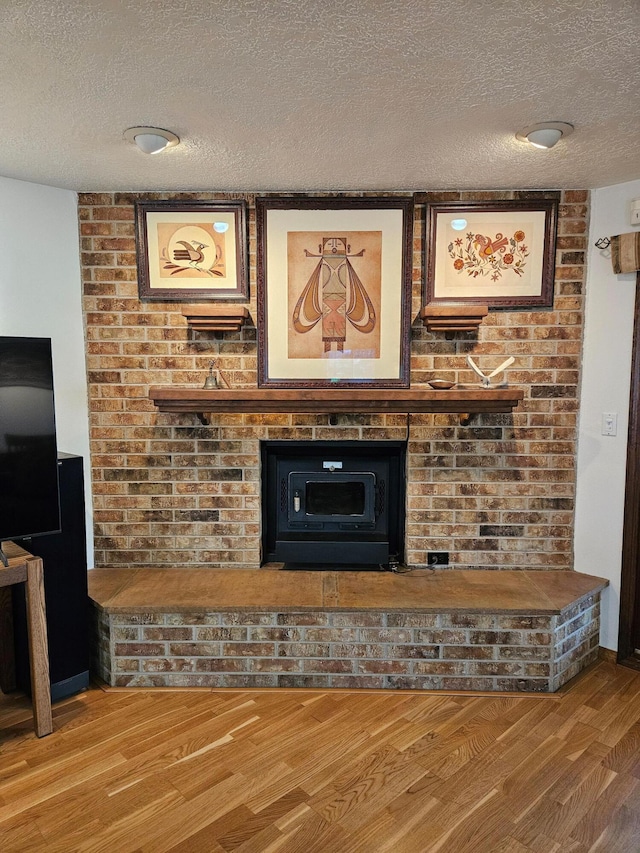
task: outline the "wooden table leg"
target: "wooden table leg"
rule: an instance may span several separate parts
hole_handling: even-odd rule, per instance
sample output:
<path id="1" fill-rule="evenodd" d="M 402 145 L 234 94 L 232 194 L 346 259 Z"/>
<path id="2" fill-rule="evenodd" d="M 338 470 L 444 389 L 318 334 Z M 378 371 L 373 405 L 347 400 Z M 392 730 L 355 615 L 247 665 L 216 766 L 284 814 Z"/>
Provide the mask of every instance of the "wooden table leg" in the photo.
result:
<path id="1" fill-rule="evenodd" d="M 30 557 L 27 561 L 27 578 L 26 587 L 27 621 L 29 640 L 32 697 L 36 735 L 41 737 L 51 733 L 53 729 L 50 690 L 49 669 L 43 574 L 43 563 L 41 558 Z"/>
<path id="2" fill-rule="evenodd" d="M 12 606 L 12 595 L 10 587 L 0 588 L 0 691 L 7 693 L 14 691 L 16 687 L 14 652 L 13 619 Z"/>

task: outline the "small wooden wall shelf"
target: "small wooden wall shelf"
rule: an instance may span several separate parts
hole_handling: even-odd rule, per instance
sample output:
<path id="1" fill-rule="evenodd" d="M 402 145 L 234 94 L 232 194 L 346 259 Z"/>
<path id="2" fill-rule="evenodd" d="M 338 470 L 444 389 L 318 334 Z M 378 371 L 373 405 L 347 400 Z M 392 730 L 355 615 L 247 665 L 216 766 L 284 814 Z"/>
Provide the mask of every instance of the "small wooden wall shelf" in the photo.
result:
<path id="1" fill-rule="evenodd" d="M 446 304 L 432 303 L 423 307 L 420 313 L 423 324 L 429 332 L 444 332 L 447 339 L 452 339 L 455 332 L 461 332 L 476 331 L 488 313 L 488 305 L 462 304 Z"/>
<path id="2" fill-rule="evenodd" d="M 469 415 L 477 413 L 510 413 L 524 397 L 523 390 L 514 388 L 433 390 L 428 388 L 392 389 L 293 389 L 251 388 L 206 390 L 201 388 L 161 387 L 150 387 L 149 396 L 161 412 L 178 413 L 197 413 L 205 423 L 203 413 L 324 413 L 328 414 L 373 412 L 378 413 L 460 413 L 468 423 Z"/>
<path id="3" fill-rule="evenodd" d="M 225 305 L 187 305 L 182 308 L 182 313 L 191 329 L 199 331 L 214 331 L 218 332 L 233 331 L 239 331 L 249 316 L 249 311 L 245 306 Z"/>

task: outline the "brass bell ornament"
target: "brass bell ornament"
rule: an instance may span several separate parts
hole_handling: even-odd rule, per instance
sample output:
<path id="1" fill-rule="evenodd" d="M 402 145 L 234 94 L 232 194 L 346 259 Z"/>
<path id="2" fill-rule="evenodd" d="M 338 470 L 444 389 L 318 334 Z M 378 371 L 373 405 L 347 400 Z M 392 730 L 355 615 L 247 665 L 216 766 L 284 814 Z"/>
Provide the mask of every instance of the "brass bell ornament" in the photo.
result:
<path id="1" fill-rule="evenodd" d="M 204 390 L 211 390 L 219 388 L 218 380 L 214 372 L 214 361 L 212 360 L 209 364 L 209 372 L 205 380 L 203 387 Z"/>

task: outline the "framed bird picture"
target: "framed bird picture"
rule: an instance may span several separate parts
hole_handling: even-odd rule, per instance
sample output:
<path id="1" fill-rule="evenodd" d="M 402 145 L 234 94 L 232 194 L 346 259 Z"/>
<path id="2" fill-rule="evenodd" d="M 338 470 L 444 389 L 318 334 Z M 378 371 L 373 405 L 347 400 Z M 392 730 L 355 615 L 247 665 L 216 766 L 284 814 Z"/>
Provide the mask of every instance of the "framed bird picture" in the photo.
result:
<path id="1" fill-rule="evenodd" d="M 480 202 L 452 202 L 427 204 L 426 214 L 427 244 L 425 264 L 424 304 L 449 302 L 482 303 L 497 308 L 552 307 L 553 297 L 558 200 L 548 199 Z"/>
<path id="2" fill-rule="evenodd" d="M 412 260 L 413 197 L 309 197 L 262 197 L 256 200 L 257 238 L 258 384 L 263 387 L 295 388 L 378 387 L 407 387 L 409 383 L 409 356 Z"/>
<path id="3" fill-rule="evenodd" d="M 247 218 L 245 201 L 159 201 L 139 200 L 135 202 L 138 287 L 140 300 L 175 301 L 246 301 L 249 297 L 247 254 Z"/>

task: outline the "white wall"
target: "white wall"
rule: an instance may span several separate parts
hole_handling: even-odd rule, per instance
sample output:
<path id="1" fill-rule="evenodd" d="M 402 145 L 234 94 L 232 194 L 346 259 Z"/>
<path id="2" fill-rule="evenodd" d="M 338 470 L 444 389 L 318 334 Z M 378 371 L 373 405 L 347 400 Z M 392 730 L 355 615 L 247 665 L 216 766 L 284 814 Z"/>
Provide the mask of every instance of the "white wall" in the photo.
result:
<path id="1" fill-rule="evenodd" d="M 58 450 L 84 456 L 87 515 L 87 552 L 89 567 L 93 567 L 93 543 L 91 513 L 88 414 L 83 326 L 77 209 L 77 197 L 74 192 L 0 177 L 0 335 L 51 337 L 52 341 Z"/>
<path id="2" fill-rule="evenodd" d="M 588 243 L 585 331 L 578 446 L 575 540 L 575 567 L 578 571 L 607 578 L 611 586 L 604 592 L 600 644 L 607 649 L 617 649 L 620 600 L 621 561 L 631 358 L 636 274 L 614 275 L 609 252 L 598 250 L 594 244 L 598 238 L 636 230 L 629 223 L 630 200 L 640 197 L 640 180 L 592 191 L 591 222 Z M 616 412 L 618 416 L 616 437 L 601 436 L 602 412 Z"/>

